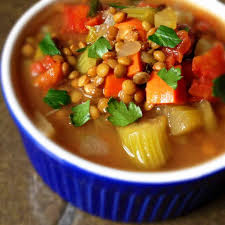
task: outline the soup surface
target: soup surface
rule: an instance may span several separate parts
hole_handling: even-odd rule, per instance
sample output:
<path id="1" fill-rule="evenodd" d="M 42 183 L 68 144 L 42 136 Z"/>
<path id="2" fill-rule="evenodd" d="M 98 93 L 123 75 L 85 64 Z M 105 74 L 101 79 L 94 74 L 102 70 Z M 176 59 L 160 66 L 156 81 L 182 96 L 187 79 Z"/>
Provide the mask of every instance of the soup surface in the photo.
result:
<path id="1" fill-rule="evenodd" d="M 165 5 L 152 4 L 146 1 L 126 1 L 122 0 L 118 3 L 103 3 L 95 0 L 78 3 L 57 3 L 48 9 L 45 16 L 37 18 L 42 21 L 29 33 L 25 36 L 18 61 L 17 72 L 15 78 L 18 95 L 25 110 L 39 129 L 55 142 L 74 154 L 106 166 L 128 170 L 150 171 L 178 169 L 195 165 L 209 160 L 225 151 L 225 104 L 225 58 L 224 43 L 216 39 L 213 27 L 209 21 L 197 19 L 188 11 L 184 11 Z"/>

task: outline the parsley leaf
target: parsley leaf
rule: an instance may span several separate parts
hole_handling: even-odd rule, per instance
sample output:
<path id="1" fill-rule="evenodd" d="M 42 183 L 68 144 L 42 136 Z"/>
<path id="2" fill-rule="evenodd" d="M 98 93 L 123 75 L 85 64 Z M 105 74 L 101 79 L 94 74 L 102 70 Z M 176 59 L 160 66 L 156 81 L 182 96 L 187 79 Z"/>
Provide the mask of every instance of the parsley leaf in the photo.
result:
<path id="1" fill-rule="evenodd" d="M 72 108 L 72 112 L 73 112 L 70 116 L 72 124 L 77 127 L 79 127 L 83 125 L 89 121 L 90 119 L 90 100 L 89 100 L 84 103 L 76 106 Z"/>
<path id="2" fill-rule="evenodd" d="M 116 99 L 112 98 L 111 97 L 108 103 L 108 106 L 106 110 L 112 115 L 108 117 L 108 119 L 113 125 L 117 126 L 121 126 L 123 127 L 128 125 L 134 122 L 138 119 L 142 117 L 142 112 L 139 106 L 135 105 L 132 101 L 128 106 L 128 107 L 122 102 L 118 102 Z"/>
<path id="3" fill-rule="evenodd" d="M 163 80 L 172 88 L 175 90 L 176 90 L 177 86 L 177 82 L 183 78 L 181 75 L 181 70 L 180 68 L 176 68 L 172 67 L 171 69 L 167 71 L 166 68 L 161 69 L 158 73 L 158 76 Z"/>
<path id="4" fill-rule="evenodd" d="M 90 10 L 88 16 L 92 17 L 96 16 L 97 12 L 98 11 L 100 7 L 100 3 L 99 0 L 91 0 L 90 5 Z"/>
<path id="5" fill-rule="evenodd" d="M 62 106 L 67 105 L 71 103 L 71 99 L 67 91 L 62 90 L 58 90 L 50 89 L 47 94 L 44 98 L 43 101 L 51 107 L 55 109 L 60 109 Z"/>
<path id="6" fill-rule="evenodd" d="M 188 33 L 190 30 L 191 29 L 187 26 L 185 26 L 183 30 L 187 31 Z"/>
<path id="7" fill-rule="evenodd" d="M 89 47 L 88 52 L 88 57 L 91 58 L 102 58 L 102 57 L 107 51 L 112 49 L 112 48 L 109 42 L 106 38 L 102 37 L 100 37 L 96 42 Z"/>
<path id="8" fill-rule="evenodd" d="M 174 30 L 166 26 L 160 25 L 160 26 L 154 34 L 148 37 L 148 39 L 156 43 L 161 46 L 167 47 L 174 48 L 181 42 L 181 39 L 179 38 Z"/>
<path id="9" fill-rule="evenodd" d="M 76 52 L 81 53 L 83 52 L 88 48 L 86 47 L 82 48 L 81 48 L 76 51 Z"/>
<path id="10" fill-rule="evenodd" d="M 118 3 L 111 3 L 108 5 L 114 8 L 122 9 L 129 8 L 127 6 L 123 6 Z"/>
<path id="11" fill-rule="evenodd" d="M 48 32 L 39 44 L 39 46 L 42 52 L 47 55 L 61 55 L 61 52 L 60 51 L 56 46 L 49 33 Z"/>
<path id="12" fill-rule="evenodd" d="M 221 98 L 224 103 L 225 103 L 225 74 L 213 80 L 213 86 L 212 95 L 215 97 L 217 97 Z"/>

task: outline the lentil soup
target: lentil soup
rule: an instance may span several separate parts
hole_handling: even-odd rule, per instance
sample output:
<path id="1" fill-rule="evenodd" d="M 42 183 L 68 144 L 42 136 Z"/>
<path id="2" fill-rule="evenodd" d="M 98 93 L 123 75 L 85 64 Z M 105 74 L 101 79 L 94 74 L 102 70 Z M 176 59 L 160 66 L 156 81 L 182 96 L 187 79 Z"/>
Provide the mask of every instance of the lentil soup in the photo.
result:
<path id="1" fill-rule="evenodd" d="M 17 56 L 19 62 L 14 69 L 14 78 L 18 96 L 25 110 L 39 129 L 47 136 L 67 150 L 82 157 L 100 164 L 119 169 L 146 171 L 171 170 L 185 168 L 204 162 L 225 152 L 225 104 L 225 56 L 224 43 L 217 38 L 209 20 L 205 20 L 194 17 L 190 11 L 177 9 L 164 4 L 153 4 L 148 1 L 126 1 L 122 0 L 118 3 L 104 3 L 94 0 L 77 3 L 56 3 L 46 10 L 45 16 L 39 17 L 40 22 L 30 30 L 25 32 L 23 43 Z"/>

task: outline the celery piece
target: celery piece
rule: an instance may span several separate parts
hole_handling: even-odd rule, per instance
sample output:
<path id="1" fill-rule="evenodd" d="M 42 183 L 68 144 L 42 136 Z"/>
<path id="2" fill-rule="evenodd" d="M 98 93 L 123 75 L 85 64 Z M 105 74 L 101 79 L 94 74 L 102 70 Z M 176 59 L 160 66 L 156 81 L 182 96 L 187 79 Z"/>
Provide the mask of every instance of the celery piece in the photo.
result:
<path id="1" fill-rule="evenodd" d="M 169 7 L 168 7 L 163 10 L 155 14 L 154 20 L 155 24 L 155 27 L 160 27 L 160 25 L 163 25 L 171 28 L 174 29 L 177 27 L 177 16 L 174 10 Z"/>
<path id="2" fill-rule="evenodd" d="M 215 41 L 206 36 L 205 37 L 201 37 L 198 41 L 195 48 L 195 56 L 199 56 L 202 55 L 208 51 L 212 48 L 215 42 Z"/>
<path id="3" fill-rule="evenodd" d="M 130 7 L 122 10 L 128 14 L 128 17 L 135 18 L 136 18 L 142 21 L 147 21 L 153 25 L 154 23 L 154 16 L 157 11 L 157 9 L 151 8 L 150 7 L 146 8 L 134 7 Z"/>
<path id="4" fill-rule="evenodd" d="M 169 106 L 166 108 L 167 112 L 169 125 L 171 134 L 175 136 L 184 135 L 193 131 L 203 126 L 203 120 L 201 111 L 193 107 L 187 106 Z"/>
<path id="5" fill-rule="evenodd" d="M 143 168 L 154 169 L 158 169 L 165 165 L 168 158 L 170 154 L 169 147 L 169 143 L 167 133 L 167 120 L 165 116 L 159 116 L 154 119 L 150 119 L 139 123 L 135 123 L 128 126 L 124 127 L 117 128 L 117 130 L 121 139 L 124 150 L 126 151 L 131 161 L 138 167 Z"/>
<path id="6" fill-rule="evenodd" d="M 78 58 L 77 64 L 76 67 L 78 71 L 82 74 L 83 74 L 87 73 L 90 68 L 96 65 L 97 59 L 91 58 L 88 57 L 88 47 Z"/>
<path id="7" fill-rule="evenodd" d="M 212 106 L 211 106 L 210 102 L 209 102 L 206 100 L 202 100 L 202 101 L 198 103 L 198 106 L 200 110 L 202 113 L 204 124 L 205 129 L 209 132 L 215 131 L 218 126 L 217 119 L 214 111 L 213 110 Z"/>

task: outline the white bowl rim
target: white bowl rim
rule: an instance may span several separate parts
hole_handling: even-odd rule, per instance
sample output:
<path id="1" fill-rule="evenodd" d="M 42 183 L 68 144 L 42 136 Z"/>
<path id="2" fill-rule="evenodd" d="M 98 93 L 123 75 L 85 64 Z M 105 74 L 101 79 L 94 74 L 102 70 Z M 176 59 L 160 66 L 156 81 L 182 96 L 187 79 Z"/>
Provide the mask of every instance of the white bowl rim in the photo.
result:
<path id="1" fill-rule="evenodd" d="M 84 170 L 94 174 L 108 178 L 129 182 L 136 182 L 145 184 L 152 183 L 158 184 L 191 181 L 210 175 L 225 168 L 225 153 L 212 160 L 192 167 L 174 171 L 162 172 L 135 172 L 116 169 L 111 168 L 94 163 L 79 157 L 67 151 L 43 135 L 33 124 L 23 110 L 18 101 L 14 92 L 13 86 L 10 78 L 11 70 L 10 65 L 13 49 L 19 34 L 26 25 L 29 20 L 47 6 L 58 0 L 42 0 L 37 3 L 26 12 L 18 21 L 11 31 L 4 46 L 2 57 L 2 77 L 1 75 L 2 88 L 9 107 L 15 111 L 16 111 L 16 117 L 24 128 L 37 142 L 51 153 L 61 159 Z M 205 0 L 188 0 L 189 2 L 194 4 L 215 14 L 220 18 L 225 21 L 225 17 L 224 13 L 225 5 L 217 1 Z M 48 148 L 44 147 L 48 145 Z"/>

